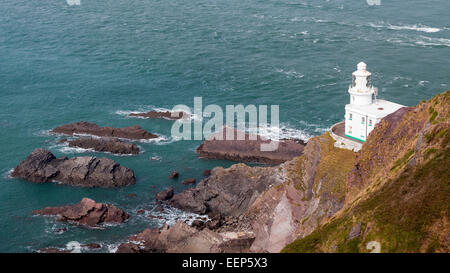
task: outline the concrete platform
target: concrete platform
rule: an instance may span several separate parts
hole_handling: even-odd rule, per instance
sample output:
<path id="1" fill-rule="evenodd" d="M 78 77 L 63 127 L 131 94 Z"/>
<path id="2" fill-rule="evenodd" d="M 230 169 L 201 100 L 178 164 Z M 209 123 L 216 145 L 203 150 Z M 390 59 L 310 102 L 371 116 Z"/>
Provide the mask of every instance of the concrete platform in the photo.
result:
<path id="1" fill-rule="evenodd" d="M 343 121 L 333 125 L 330 130 L 330 134 L 336 141 L 334 146 L 340 148 L 351 150 L 355 151 L 356 152 L 360 150 L 363 144 L 363 142 L 345 136 L 345 121 Z"/>

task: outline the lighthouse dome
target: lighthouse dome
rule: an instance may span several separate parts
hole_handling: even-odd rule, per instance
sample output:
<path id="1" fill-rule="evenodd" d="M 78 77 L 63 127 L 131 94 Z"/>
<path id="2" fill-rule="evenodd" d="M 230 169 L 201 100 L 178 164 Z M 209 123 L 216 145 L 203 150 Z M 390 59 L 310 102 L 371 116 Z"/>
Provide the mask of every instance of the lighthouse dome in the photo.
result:
<path id="1" fill-rule="evenodd" d="M 357 64 L 357 70 L 360 71 L 365 71 L 367 67 L 367 65 L 363 62 L 361 62 Z"/>

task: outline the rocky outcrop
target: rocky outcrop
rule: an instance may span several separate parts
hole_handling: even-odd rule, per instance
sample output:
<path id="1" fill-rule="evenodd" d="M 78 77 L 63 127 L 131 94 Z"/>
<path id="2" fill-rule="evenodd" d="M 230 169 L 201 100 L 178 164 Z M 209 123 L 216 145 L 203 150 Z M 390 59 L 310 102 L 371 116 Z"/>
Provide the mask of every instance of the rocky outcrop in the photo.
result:
<path id="1" fill-rule="evenodd" d="M 137 140 L 143 140 L 157 138 L 158 136 L 150 133 L 144 130 L 139 126 L 132 126 L 123 128 L 101 127 L 93 123 L 83 121 L 81 122 L 73 123 L 57 127 L 50 132 L 55 133 L 70 135 L 84 134 L 97 136 L 104 137 L 109 137 L 130 139 Z"/>
<path id="2" fill-rule="evenodd" d="M 71 147 L 77 147 L 87 149 L 92 149 L 99 152 L 107 152 L 115 154 L 139 154 L 139 147 L 135 144 L 127 143 L 115 138 L 83 138 L 85 137 L 67 141 L 70 148 Z"/>
<path id="3" fill-rule="evenodd" d="M 186 113 L 182 112 L 178 112 L 162 111 L 164 112 L 158 111 L 149 111 L 151 112 L 139 113 L 132 113 L 128 115 L 131 117 L 150 118 L 163 119 L 176 120 L 184 118 L 188 118 L 190 116 Z"/>
<path id="4" fill-rule="evenodd" d="M 189 226 L 183 222 L 179 221 L 174 226 L 170 227 L 166 225 L 160 229 L 147 229 L 140 233 L 130 237 L 128 242 L 121 244 L 118 248 L 117 253 L 207 253 L 217 253 L 226 252 L 230 253 L 237 252 L 248 252 L 250 246 L 254 239 L 251 233 L 236 232 L 224 233 L 217 233 L 207 229 L 199 230 Z"/>
<path id="5" fill-rule="evenodd" d="M 174 188 L 172 187 L 169 188 L 163 191 L 157 193 L 155 197 L 156 199 L 160 201 L 164 201 L 168 200 L 172 198 L 174 194 Z"/>
<path id="6" fill-rule="evenodd" d="M 258 252 L 278 252 L 287 244 L 314 231 L 321 222 L 333 216 L 344 204 L 345 196 L 346 174 L 352 169 L 355 158 L 355 153 L 334 147 L 334 141 L 328 134 L 310 139 L 301 156 L 275 167 L 252 167 L 242 164 L 236 164 L 227 169 L 219 168 L 212 169 L 211 176 L 198 183 L 197 187 L 189 189 L 175 195 L 169 202 L 172 206 L 192 212 L 202 214 L 217 215 L 212 220 L 203 225 L 195 223 L 196 228 L 207 228 L 221 233 L 226 232 L 252 232 L 255 238 L 252 243 L 251 251 Z"/>
<path id="7" fill-rule="evenodd" d="M 219 167 L 212 170 L 211 176 L 199 182 L 195 188 L 191 188 L 175 195 L 169 202 L 174 207 L 184 210 L 200 214 L 223 215 L 241 215 L 258 197 L 262 193 L 270 187 L 282 183 L 282 181 L 277 175 L 274 168 L 268 167 L 250 167 L 244 164 L 236 164 L 227 169 Z"/>
<path id="8" fill-rule="evenodd" d="M 33 211 L 33 214 L 53 216 L 57 216 L 59 221 L 69 222 L 91 227 L 96 227 L 104 223 L 123 223 L 130 217 L 127 213 L 113 205 L 107 204 L 97 203 L 93 200 L 88 198 L 83 198 L 79 204 L 57 207 L 48 207 L 41 210 L 37 210 Z"/>
<path id="9" fill-rule="evenodd" d="M 235 129 L 224 127 L 221 132 L 213 134 L 196 149 L 200 157 L 211 159 L 220 159 L 243 162 L 253 162 L 269 164 L 280 164 L 302 154 L 305 144 L 295 140 L 271 141 L 256 135 L 242 133 Z M 230 135 L 234 135 L 234 140 L 228 140 L 226 131 L 230 129 Z M 268 151 L 264 151 L 263 145 L 269 145 L 274 148 Z M 242 134 L 242 140 L 238 140 L 238 134 Z"/>
<path id="10" fill-rule="evenodd" d="M 11 175 L 12 177 L 21 178 L 29 181 L 38 183 L 51 182 L 56 182 L 67 185 L 87 187 L 116 187 L 123 186 L 135 183 L 135 177 L 133 171 L 125 167 L 121 166 L 112 160 L 106 158 L 86 157 L 82 157 L 66 158 L 68 157 L 57 158 L 49 151 L 45 149 L 35 149 L 32 153 L 15 168 Z"/>
<path id="11" fill-rule="evenodd" d="M 194 178 L 188 178 L 184 180 L 181 182 L 181 184 L 186 185 L 194 184 L 196 183 L 196 179 Z"/>

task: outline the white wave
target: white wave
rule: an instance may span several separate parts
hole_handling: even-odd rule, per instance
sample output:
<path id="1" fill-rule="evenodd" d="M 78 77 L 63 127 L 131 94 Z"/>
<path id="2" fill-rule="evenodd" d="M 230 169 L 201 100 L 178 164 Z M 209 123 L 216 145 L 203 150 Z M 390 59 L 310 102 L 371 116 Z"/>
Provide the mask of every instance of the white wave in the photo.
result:
<path id="1" fill-rule="evenodd" d="M 114 113 L 116 114 L 128 118 L 135 118 L 146 119 L 148 118 L 138 116 L 130 117 L 128 116 L 131 114 L 142 114 L 147 113 L 152 111 L 161 112 L 172 112 L 175 110 L 161 107 L 149 106 L 145 106 L 143 107 L 139 107 L 138 110 L 118 110 Z M 193 114 L 191 114 L 190 119 L 198 119 L 199 117 Z M 163 119 L 171 120 L 172 119 L 164 118 Z M 193 112 L 191 108 L 191 113 Z M 201 121 L 201 116 L 200 119 Z"/>
<path id="2" fill-rule="evenodd" d="M 296 128 L 289 127 L 288 125 L 282 124 L 279 127 L 270 125 L 266 126 L 261 126 L 258 128 L 249 128 L 246 130 L 248 133 L 257 134 L 264 138 L 272 140 L 289 139 L 298 139 L 306 141 L 313 136 L 313 135 L 304 130 Z"/>
<path id="3" fill-rule="evenodd" d="M 11 175 L 14 170 L 14 168 L 11 169 L 4 174 L 4 178 L 13 178 Z"/>
<path id="4" fill-rule="evenodd" d="M 300 73 L 295 71 L 296 70 L 292 70 L 286 71 L 282 69 L 276 69 L 276 72 L 282 73 L 288 76 L 289 77 L 299 78 L 303 78 L 304 76 L 304 75 Z"/>
<path id="5" fill-rule="evenodd" d="M 163 135 L 158 135 L 158 138 L 146 139 L 139 140 L 139 142 L 144 143 L 146 143 L 158 145 L 165 145 L 181 140 L 181 138 L 172 136 L 168 137 Z"/>
<path id="6" fill-rule="evenodd" d="M 380 24 L 377 24 L 369 23 L 369 26 L 375 28 L 385 28 L 393 30 L 409 30 L 416 31 L 420 32 L 433 33 L 441 31 L 441 29 L 433 27 L 425 26 L 418 24 L 420 25 L 414 24 L 416 25 L 393 25 L 384 23 Z"/>
<path id="7" fill-rule="evenodd" d="M 201 215 L 194 213 L 187 212 L 173 207 L 163 204 L 163 210 L 160 211 L 154 206 L 148 209 L 144 209 L 145 212 L 143 214 L 139 214 L 136 212 L 142 209 L 142 208 L 136 208 L 131 211 L 134 215 L 135 213 L 137 217 L 154 221 L 157 221 L 159 226 L 163 226 L 165 224 L 171 226 L 175 225 L 177 221 L 181 221 L 185 222 L 189 225 L 191 225 L 193 221 L 197 220 L 204 221 L 209 221 L 209 217 L 206 215 Z M 153 216 L 155 217 L 148 217 Z"/>
<path id="8" fill-rule="evenodd" d="M 445 46 L 450 47 L 450 39 L 442 38 L 435 38 L 424 36 L 419 36 L 415 43 L 419 45 L 426 46 Z"/>

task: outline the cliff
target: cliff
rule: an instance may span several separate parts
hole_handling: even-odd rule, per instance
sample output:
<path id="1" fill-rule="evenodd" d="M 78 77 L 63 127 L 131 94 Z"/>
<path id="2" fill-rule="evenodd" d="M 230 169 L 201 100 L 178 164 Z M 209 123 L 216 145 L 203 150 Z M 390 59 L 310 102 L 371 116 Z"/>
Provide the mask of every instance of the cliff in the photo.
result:
<path id="1" fill-rule="evenodd" d="M 251 167 L 244 164 L 236 164 L 227 169 L 218 167 L 212 170 L 211 176 L 199 182 L 197 186 L 174 195 L 168 202 L 172 206 L 188 211 L 209 215 L 213 221 L 193 225 L 198 231 L 191 231 L 196 234 L 210 234 L 201 237 L 205 246 L 202 251 L 212 251 L 212 246 L 217 244 L 216 239 L 225 240 L 222 234 L 245 234 L 245 240 L 238 240 L 230 244 L 238 246 L 220 252 L 281 252 L 449 252 L 450 235 L 449 222 L 450 201 L 449 152 L 449 128 L 450 90 L 426 102 L 422 102 L 416 107 L 405 107 L 388 116 L 378 123 L 358 153 L 335 147 L 335 140 L 327 133 L 310 139 L 304 149 L 302 155 L 277 166 L 265 167 Z M 146 240 L 150 248 L 131 242 L 124 246 L 125 251 L 147 252 L 155 249 L 153 237 Z M 181 240 L 181 244 L 189 245 L 196 242 Z M 158 230 L 154 234 L 162 234 L 164 230 Z M 157 251 L 167 251 L 164 247 Z"/>
<path id="2" fill-rule="evenodd" d="M 347 177 L 346 200 L 342 209 L 308 236 L 299 239 L 283 248 L 283 252 L 369 252 L 373 251 L 390 252 L 450 252 L 450 235 L 449 220 L 450 210 L 449 133 L 449 122 L 450 90 L 425 102 L 421 102 L 417 107 L 403 108 L 383 119 L 376 127 L 357 155 L 356 164 Z"/>

